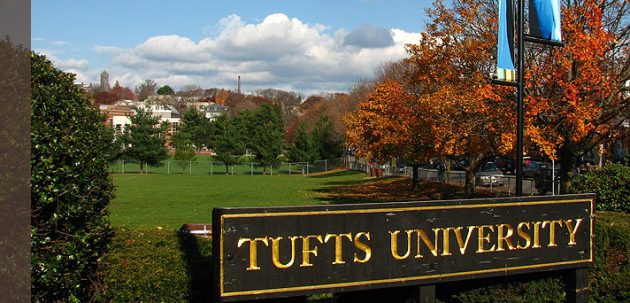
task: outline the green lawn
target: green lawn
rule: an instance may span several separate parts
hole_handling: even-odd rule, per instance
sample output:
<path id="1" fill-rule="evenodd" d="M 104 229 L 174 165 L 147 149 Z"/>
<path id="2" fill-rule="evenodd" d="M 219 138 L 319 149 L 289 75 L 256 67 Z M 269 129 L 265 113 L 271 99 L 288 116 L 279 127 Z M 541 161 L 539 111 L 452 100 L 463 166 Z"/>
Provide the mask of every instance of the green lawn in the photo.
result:
<path id="1" fill-rule="evenodd" d="M 155 174 L 114 174 L 113 178 L 116 186 L 116 197 L 110 204 L 110 218 L 113 226 L 143 227 L 176 229 L 185 223 L 211 223 L 211 217 L 213 207 L 275 206 L 316 204 L 322 203 L 320 190 L 329 186 L 357 181 L 364 178 L 366 174 L 351 172 L 342 172 L 321 177 L 307 177 L 300 175 L 251 176 L 247 175 L 193 175 L 177 174 L 173 175 Z"/>

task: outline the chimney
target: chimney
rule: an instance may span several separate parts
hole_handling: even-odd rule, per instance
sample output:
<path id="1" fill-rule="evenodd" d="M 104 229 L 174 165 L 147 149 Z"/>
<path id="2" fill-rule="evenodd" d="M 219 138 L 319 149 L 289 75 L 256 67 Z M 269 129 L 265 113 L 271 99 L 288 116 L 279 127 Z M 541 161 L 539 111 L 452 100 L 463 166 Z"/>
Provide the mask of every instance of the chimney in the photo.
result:
<path id="1" fill-rule="evenodd" d="M 239 74 L 238 79 L 238 95 L 241 95 L 241 77 Z"/>

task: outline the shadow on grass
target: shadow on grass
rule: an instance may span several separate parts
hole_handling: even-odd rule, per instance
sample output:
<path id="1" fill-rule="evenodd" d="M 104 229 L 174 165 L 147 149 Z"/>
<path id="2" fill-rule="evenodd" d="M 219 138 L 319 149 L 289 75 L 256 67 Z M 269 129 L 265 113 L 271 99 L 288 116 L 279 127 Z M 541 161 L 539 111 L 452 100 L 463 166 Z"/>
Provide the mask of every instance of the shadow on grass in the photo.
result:
<path id="1" fill-rule="evenodd" d="M 180 231 L 178 233 L 179 245 L 182 252 L 186 269 L 189 279 L 189 295 L 188 302 L 199 303 L 208 303 L 212 302 L 212 288 L 214 284 L 213 277 L 213 266 L 211 252 L 211 240 L 197 238 L 193 235 Z"/>
<path id="2" fill-rule="evenodd" d="M 365 173 L 350 170 L 346 170 L 338 169 L 340 170 L 327 171 L 329 172 L 316 173 L 309 175 L 309 178 L 323 178 L 334 177 L 351 176 L 363 174 Z"/>
<path id="3" fill-rule="evenodd" d="M 455 185 L 425 181 L 419 181 L 417 190 L 411 190 L 411 178 L 405 177 L 384 177 L 382 178 L 353 181 L 330 182 L 324 185 L 328 186 L 314 190 L 321 194 L 317 199 L 326 203 L 335 204 L 366 203 L 414 201 L 458 199 L 465 198 L 464 188 L 459 186 Z M 474 197 L 491 197 L 493 195 L 483 191 L 479 191 Z"/>

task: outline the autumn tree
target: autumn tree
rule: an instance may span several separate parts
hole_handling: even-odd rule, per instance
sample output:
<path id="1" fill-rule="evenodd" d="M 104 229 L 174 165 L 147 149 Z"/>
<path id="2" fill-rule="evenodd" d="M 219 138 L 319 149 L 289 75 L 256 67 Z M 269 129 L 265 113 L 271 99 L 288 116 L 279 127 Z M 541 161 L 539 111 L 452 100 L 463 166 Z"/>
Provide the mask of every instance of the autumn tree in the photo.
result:
<path id="1" fill-rule="evenodd" d="M 148 79 L 143 83 L 136 87 L 135 93 L 140 101 L 145 100 L 149 97 L 156 94 L 157 87 L 158 85 L 155 81 Z"/>
<path id="2" fill-rule="evenodd" d="M 412 95 L 406 92 L 403 85 L 395 81 L 387 79 L 382 83 L 377 84 L 368 96 L 367 100 L 358 104 L 358 109 L 345 117 L 347 128 L 346 137 L 348 146 L 355 149 L 356 155 L 378 162 L 383 163 L 397 157 L 413 165 L 412 189 L 417 189 L 419 177 L 418 168 L 423 159 L 431 152 L 431 148 L 428 144 L 426 132 L 431 129 L 426 125 L 425 109 L 421 108 L 422 104 Z"/>
<path id="3" fill-rule="evenodd" d="M 537 145 L 534 151 L 560 161 L 561 193 L 569 190 L 576 166 L 584 155 L 603 144 L 609 144 L 629 134 L 624 131 L 623 123 L 630 118 L 627 81 L 630 80 L 630 72 L 628 58 L 629 50 L 628 46 L 629 38 L 628 13 L 630 6 L 627 1 L 619 0 L 568 0 L 563 3 L 563 12 L 562 27 L 564 47 L 551 49 L 532 46 L 530 52 L 544 52 L 545 55 L 529 60 L 526 78 L 526 135 Z"/>
<path id="4" fill-rule="evenodd" d="M 513 89 L 490 85 L 490 76 L 494 69 L 492 57 L 495 52 L 495 26 L 497 19 L 497 7 L 495 2 L 491 0 L 474 1 L 470 0 L 454 0 L 449 7 L 438 1 L 434 4 L 434 8 L 428 10 L 428 14 L 433 21 L 427 25 L 427 30 L 418 44 L 408 46 L 409 58 L 405 61 L 411 65 L 410 91 L 417 97 L 426 110 L 424 114 L 429 117 L 433 151 L 442 158 L 454 157 L 467 158 L 466 165 L 462 167 L 466 172 L 466 182 L 465 189 L 468 196 L 474 193 L 475 174 L 488 157 L 497 153 L 507 153 L 513 150 L 516 118 L 513 110 Z"/>

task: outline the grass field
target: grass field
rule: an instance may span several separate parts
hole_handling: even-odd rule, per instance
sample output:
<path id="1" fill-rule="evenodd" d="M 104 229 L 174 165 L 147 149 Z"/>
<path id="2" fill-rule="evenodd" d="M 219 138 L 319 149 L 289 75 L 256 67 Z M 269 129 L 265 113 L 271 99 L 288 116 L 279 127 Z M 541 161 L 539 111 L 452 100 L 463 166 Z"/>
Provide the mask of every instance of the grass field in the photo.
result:
<path id="1" fill-rule="evenodd" d="M 267 176 L 257 175 L 192 175 L 178 174 L 174 175 L 154 174 L 115 174 L 113 178 L 116 186 L 116 196 L 110 205 L 110 218 L 113 226 L 142 227 L 176 229 L 186 223 L 211 223 L 213 207 L 277 206 L 290 205 L 305 205 L 323 203 L 327 200 L 323 198 L 326 187 L 355 184 L 367 176 L 362 173 L 344 171 L 322 176 L 282 175 Z"/>

